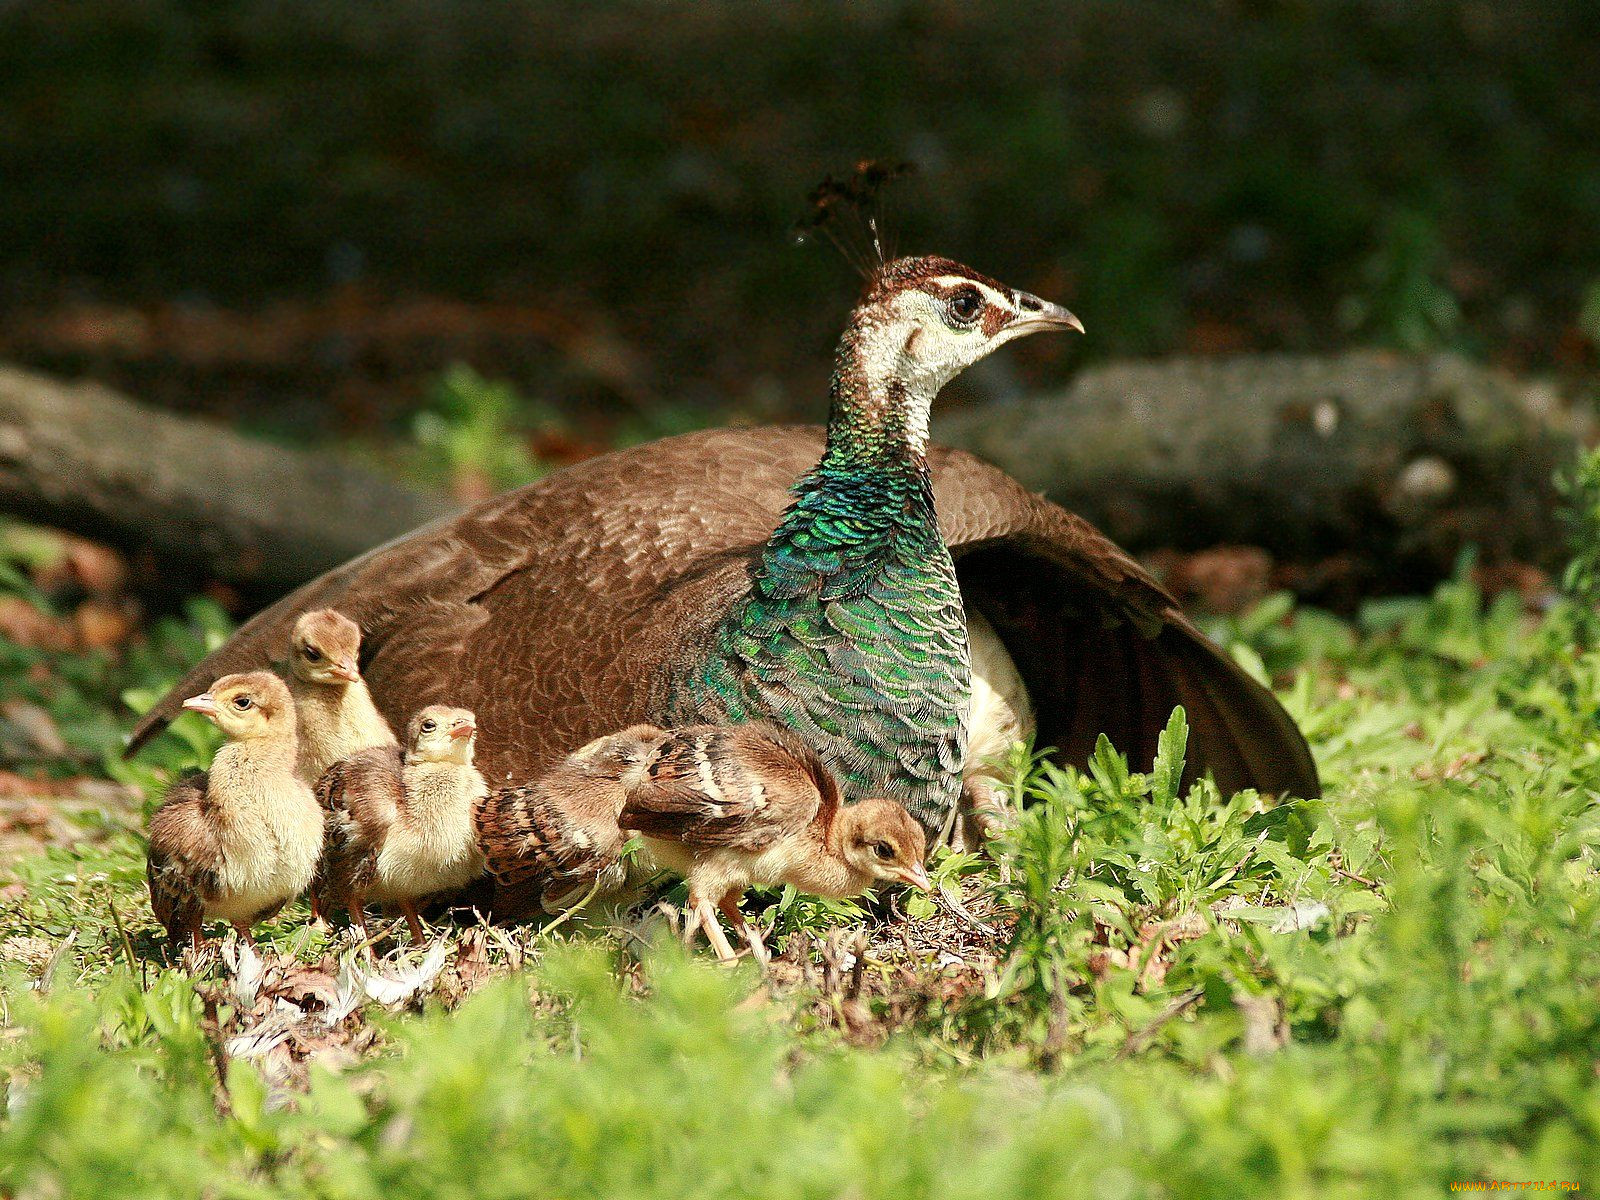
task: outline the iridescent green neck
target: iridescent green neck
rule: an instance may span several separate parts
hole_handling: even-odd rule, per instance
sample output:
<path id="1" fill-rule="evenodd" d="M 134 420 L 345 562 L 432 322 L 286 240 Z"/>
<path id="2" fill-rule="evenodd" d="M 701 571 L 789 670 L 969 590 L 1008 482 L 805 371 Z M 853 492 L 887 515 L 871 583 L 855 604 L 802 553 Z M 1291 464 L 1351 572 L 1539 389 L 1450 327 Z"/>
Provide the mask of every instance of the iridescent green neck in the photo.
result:
<path id="1" fill-rule="evenodd" d="M 940 539 L 926 454 L 926 404 L 894 370 L 895 357 L 872 345 L 875 328 L 853 322 L 839 345 L 826 447 L 821 462 L 794 485 L 791 505 L 767 541 L 753 574 L 752 603 L 779 603 L 820 589 L 824 598 L 861 594 L 898 566 L 910 572 L 896 583 L 923 582 L 932 561 L 949 556 Z"/>
<path id="2" fill-rule="evenodd" d="M 901 347 L 886 326 L 858 320 L 852 321 L 840 341 L 830 388 L 830 408 L 826 449 L 818 471 L 824 474 L 878 469 L 901 473 L 925 473 L 928 415 L 933 396 L 921 394 L 905 377 Z"/>
<path id="3" fill-rule="evenodd" d="M 826 450 L 820 463 L 795 484 L 792 503 L 751 568 L 749 592 L 722 616 L 700 661 L 688 664 L 673 680 L 668 712 L 671 723 L 772 720 L 795 730 L 821 752 L 849 798 L 880 795 L 903 801 L 931 834 L 940 830 L 958 798 L 971 690 L 965 622 L 955 568 L 938 526 L 926 454 L 928 404 L 940 381 L 906 370 L 905 342 L 916 335 L 868 316 L 855 319 L 839 345 Z"/>

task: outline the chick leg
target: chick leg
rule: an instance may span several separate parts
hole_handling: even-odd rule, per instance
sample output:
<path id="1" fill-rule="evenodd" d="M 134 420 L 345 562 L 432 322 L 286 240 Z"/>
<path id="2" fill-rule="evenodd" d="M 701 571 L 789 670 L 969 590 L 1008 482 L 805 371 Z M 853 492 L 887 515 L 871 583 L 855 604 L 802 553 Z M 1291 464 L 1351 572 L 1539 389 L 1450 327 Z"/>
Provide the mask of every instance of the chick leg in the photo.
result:
<path id="1" fill-rule="evenodd" d="M 366 942 L 369 936 L 367 928 L 364 898 L 354 895 L 348 895 L 345 900 L 345 906 L 349 919 L 350 928 L 359 942 Z"/>
<path id="2" fill-rule="evenodd" d="M 692 894 L 689 898 L 689 915 L 685 927 L 685 943 L 690 944 L 694 933 L 703 930 L 707 939 L 721 962 L 728 963 L 735 961 L 737 956 L 722 929 L 717 914 L 717 906 L 705 895 Z"/>
<path id="3" fill-rule="evenodd" d="M 753 957 L 764 967 L 770 962 L 771 956 L 758 929 L 748 922 L 738 905 L 740 894 L 739 889 L 730 889 L 719 902 L 719 908 L 735 932 L 743 938 L 749 946 Z"/>
<path id="4" fill-rule="evenodd" d="M 410 900 L 399 901 L 399 906 L 406 918 L 409 926 L 413 943 L 419 945 L 426 941 L 426 935 L 414 902 Z"/>
<path id="5" fill-rule="evenodd" d="M 236 922 L 232 922 L 233 926 L 241 942 L 253 948 L 256 944 L 251 929 L 249 925 Z"/>
<path id="6" fill-rule="evenodd" d="M 683 927 L 681 933 L 682 944 L 686 947 L 692 947 L 703 920 L 703 913 L 691 902 L 685 908 L 683 914 Z"/>

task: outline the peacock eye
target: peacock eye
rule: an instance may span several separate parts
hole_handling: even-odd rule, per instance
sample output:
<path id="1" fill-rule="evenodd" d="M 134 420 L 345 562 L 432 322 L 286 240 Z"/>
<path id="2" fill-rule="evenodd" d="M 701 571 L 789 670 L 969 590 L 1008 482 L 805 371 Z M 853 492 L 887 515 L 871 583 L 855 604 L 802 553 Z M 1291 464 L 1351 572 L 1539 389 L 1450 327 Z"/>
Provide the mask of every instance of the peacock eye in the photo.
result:
<path id="1" fill-rule="evenodd" d="M 950 315 L 957 323 L 966 324 L 972 322 L 977 316 L 982 306 L 982 297 L 975 287 L 967 286 L 959 289 L 952 295 L 947 303 L 947 309 Z"/>
<path id="2" fill-rule="evenodd" d="M 235 708 L 240 711 L 245 711 L 251 708 L 253 703 L 249 696 L 240 695 L 235 697 L 232 702 Z"/>
<path id="3" fill-rule="evenodd" d="M 434 720 L 429 719 L 422 722 L 421 727 L 422 732 L 427 733 L 433 732 L 437 726 Z"/>
<path id="4" fill-rule="evenodd" d="M 317 648 L 307 645 L 302 648 L 302 653 L 306 660 L 313 663 L 322 660 L 322 654 Z"/>
<path id="5" fill-rule="evenodd" d="M 873 845 L 874 852 L 878 858 L 886 860 L 893 857 L 893 848 L 886 843 L 878 842 Z"/>

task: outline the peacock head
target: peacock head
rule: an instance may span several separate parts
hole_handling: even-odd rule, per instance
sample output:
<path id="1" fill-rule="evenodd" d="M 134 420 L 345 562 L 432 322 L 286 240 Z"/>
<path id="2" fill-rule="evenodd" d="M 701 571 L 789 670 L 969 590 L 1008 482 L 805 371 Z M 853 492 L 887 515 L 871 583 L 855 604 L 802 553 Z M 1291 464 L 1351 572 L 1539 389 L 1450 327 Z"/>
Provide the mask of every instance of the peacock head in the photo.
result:
<path id="1" fill-rule="evenodd" d="M 472 765 L 478 728 L 474 715 L 470 710 L 442 705 L 431 705 L 418 712 L 412 719 L 407 731 L 408 760 L 414 762 L 451 763 L 466 766 Z"/>
<path id="2" fill-rule="evenodd" d="M 358 662 L 361 643 L 361 631 L 354 621 L 334 609 L 322 609 L 303 614 L 296 622 L 291 633 L 289 652 L 290 669 L 296 678 L 307 683 L 341 688 L 360 681 Z"/>
<path id="3" fill-rule="evenodd" d="M 855 341 L 856 357 L 869 378 L 896 379 L 910 392 L 927 403 L 955 376 L 1008 341 L 1049 330 L 1083 330 L 1082 322 L 1060 306 L 1007 286 L 948 258 L 897 258 L 878 267 L 851 318 L 851 330 L 845 341 Z"/>
<path id="4" fill-rule="evenodd" d="M 1063 307 L 1007 286 L 947 258 L 897 258 L 874 271 L 838 347 L 829 424 L 829 455 L 872 460 L 883 454 L 919 459 L 928 444 L 928 418 L 941 388 L 996 347 L 1044 330 L 1084 330 L 1081 322 Z"/>

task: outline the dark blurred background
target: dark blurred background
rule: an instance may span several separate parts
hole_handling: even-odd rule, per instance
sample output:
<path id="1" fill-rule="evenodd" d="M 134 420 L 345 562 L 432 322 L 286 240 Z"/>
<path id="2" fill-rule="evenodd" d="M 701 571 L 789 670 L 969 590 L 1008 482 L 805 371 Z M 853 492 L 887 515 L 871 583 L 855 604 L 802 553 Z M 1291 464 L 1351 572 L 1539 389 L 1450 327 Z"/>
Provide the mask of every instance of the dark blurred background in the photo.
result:
<path id="1" fill-rule="evenodd" d="M 1089 336 L 1028 339 L 962 376 L 936 426 L 1088 514 L 1156 564 L 1179 593 L 1232 609 L 1276 586 L 1343 608 L 1370 592 L 1426 588 L 1471 546 L 1531 594 L 1560 551 L 1551 516 L 1549 418 L 1563 420 L 1562 446 L 1585 439 L 1600 362 L 1600 14 L 1592 0 L 1452 3 L 1105 0 L 1100 3 L 623 3 L 84 0 L 70 4 L 0 0 L 0 363 L 113 386 L 138 401 L 297 447 L 316 446 L 465 501 L 614 445 L 716 422 L 821 419 L 833 342 L 858 284 L 838 254 L 792 236 L 812 185 L 866 157 L 913 161 L 919 170 L 886 196 L 886 230 L 900 251 L 940 251 L 1075 309 Z M 148 524 L 31 502 L 28 479 L 13 510 L 141 553 Z M 1244 586 L 1186 589 L 1182 554 L 1242 545 L 1207 567 Z M 249 565 L 212 554 L 167 590 L 179 594 L 210 575 L 251 581 Z M 1125 377 L 1112 363 L 1147 358 L 1177 373 Z M 1265 433 L 1238 415 L 1259 400 L 1274 407 Z M 181 523 L 163 555 L 194 541 Z M 368 543 L 359 528 L 328 555 Z M 1038 396 L 1058 406 L 1016 416 Z M 1286 374 L 1270 353 L 1300 354 Z"/>
<path id="2" fill-rule="evenodd" d="M 430 379 L 458 359 L 560 410 L 652 422 L 820 412 L 831 346 L 854 286 L 845 265 L 825 249 L 794 247 L 788 234 L 811 184 L 866 154 L 915 160 L 921 173 L 887 199 L 889 225 L 902 250 L 937 250 L 1074 307 L 1090 327 L 1087 340 L 1028 342 L 969 385 L 979 389 L 1054 381 L 1096 358 L 1374 345 L 1459 348 L 1490 363 L 1582 381 L 1594 373 L 1600 330 L 1600 17 L 1593 3 L 1270 2 L 607 4 L 115 0 L 0 6 L 0 357 L 120 384 L 143 398 L 299 433 L 369 431 L 424 403 Z"/>

